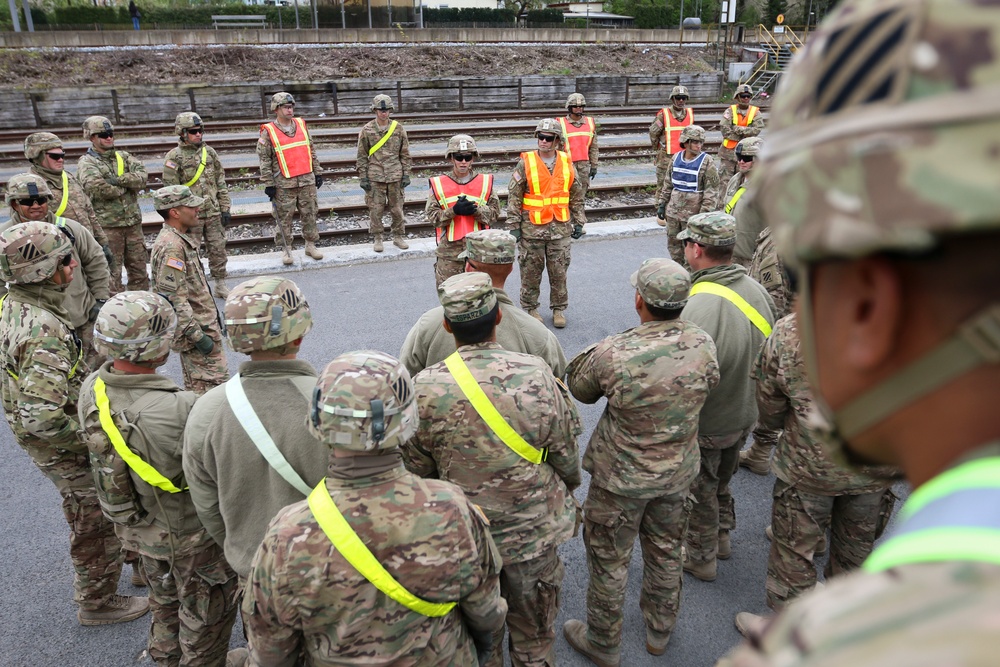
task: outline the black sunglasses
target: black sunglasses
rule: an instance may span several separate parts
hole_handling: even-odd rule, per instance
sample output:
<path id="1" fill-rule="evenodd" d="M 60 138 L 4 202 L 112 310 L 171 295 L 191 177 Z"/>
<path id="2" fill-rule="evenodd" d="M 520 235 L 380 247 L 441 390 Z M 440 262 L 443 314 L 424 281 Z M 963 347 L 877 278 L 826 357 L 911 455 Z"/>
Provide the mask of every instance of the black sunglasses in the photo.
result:
<path id="1" fill-rule="evenodd" d="M 739 162 L 751 163 L 755 160 L 753 156 L 741 156 L 737 158 Z"/>
<path id="2" fill-rule="evenodd" d="M 114 137 L 114 132 L 112 131 L 104 131 L 106 132 L 102 132 L 96 133 L 96 136 L 102 139 L 105 139 Z"/>
<path id="3" fill-rule="evenodd" d="M 752 95 L 750 94 L 741 94 L 737 96 L 740 99 L 751 99 Z"/>
<path id="4" fill-rule="evenodd" d="M 690 98 L 687 96 L 676 96 L 672 99 L 674 99 L 682 101 L 686 101 Z"/>
<path id="5" fill-rule="evenodd" d="M 554 142 L 556 138 L 556 135 L 543 134 L 536 135 L 539 140 L 549 142 Z"/>
<path id="6" fill-rule="evenodd" d="M 30 198 L 18 199 L 19 205 L 26 207 L 30 207 L 36 205 L 41 205 L 47 203 L 48 199 L 45 197 L 28 197 Z"/>
<path id="7" fill-rule="evenodd" d="M 473 159 L 473 154 L 452 154 L 452 158 L 456 161 L 463 162 L 471 162 Z"/>
<path id="8" fill-rule="evenodd" d="M 190 134 L 203 134 L 204 130 L 200 127 L 193 127 L 195 128 L 191 128 L 187 129 L 187 133 Z"/>
<path id="9" fill-rule="evenodd" d="M 67 153 L 45 153 L 48 157 L 54 160 L 65 160 Z"/>

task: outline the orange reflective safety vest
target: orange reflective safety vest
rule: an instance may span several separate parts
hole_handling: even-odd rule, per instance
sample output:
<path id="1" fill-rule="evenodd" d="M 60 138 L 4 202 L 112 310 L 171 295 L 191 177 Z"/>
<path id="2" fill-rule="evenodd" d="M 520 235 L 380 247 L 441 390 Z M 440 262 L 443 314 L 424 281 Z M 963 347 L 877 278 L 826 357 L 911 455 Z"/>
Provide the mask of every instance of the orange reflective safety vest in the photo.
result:
<path id="1" fill-rule="evenodd" d="M 662 109 L 664 128 L 664 139 L 666 152 L 670 155 L 675 154 L 681 150 L 680 143 L 680 135 L 684 128 L 693 124 L 693 109 L 687 107 L 684 119 L 680 122 L 674 118 L 669 107 Z"/>
<path id="2" fill-rule="evenodd" d="M 429 182 L 433 195 L 443 209 L 453 208 L 461 194 L 480 207 L 485 207 L 492 193 L 493 181 L 493 176 L 489 174 L 478 174 L 468 183 L 460 184 L 449 177 L 432 177 Z M 473 215 L 456 215 L 446 229 L 437 228 L 436 233 L 438 243 L 446 233 L 448 241 L 457 241 L 463 239 L 468 233 L 480 230 L 480 225 Z"/>
<path id="3" fill-rule="evenodd" d="M 569 143 L 569 154 L 573 162 L 584 161 L 589 160 L 589 149 L 596 133 L 595 122 L 591 117 L 584 117 L 584 123 L 579 127 L 575 126 L 565 117 L 560 117 L 558 121 Z"/>
<path id="4" fill-rule="evenodd" d="M 306 174 L 312 172 L 312 155 L 305 123 L 301 118 L 293 118 L 296 130 L 294 136 L 290 137 L 282 131 L 272 122 L 261 125 L 261 129 L 268 132 L 275 152 L 281 173 L 286 179 Z"/>
<path id="5" fill-rule="evenodd" d="M 569 194 L 574 178 L 574 170 L 568 154 L 557 150 L 553 173 L 549 171 L 537 152 L 523 153 L 521 155 L 525 170 L 527 189 L 522 202 L 522 209 L 528 212 L 530 223 L 537 225 L 548 224 L 554 219 L 560 222 L 566 222 L 570 220 L 569 207 Z"/>
<path id="6" fill-rule="evenodd" d="M 749 108 L 745 116 L 739 114 L 737 105 L 730 106 L 732 116 L 736 125 L 744 127 L 749 126 L 753 121 L 759 111 L 759 107 L 752 105 Z M 727 149 L 734 149 L 738 143 L 738 140 L 724 139 L 723 143 L 723 147 Z"/>

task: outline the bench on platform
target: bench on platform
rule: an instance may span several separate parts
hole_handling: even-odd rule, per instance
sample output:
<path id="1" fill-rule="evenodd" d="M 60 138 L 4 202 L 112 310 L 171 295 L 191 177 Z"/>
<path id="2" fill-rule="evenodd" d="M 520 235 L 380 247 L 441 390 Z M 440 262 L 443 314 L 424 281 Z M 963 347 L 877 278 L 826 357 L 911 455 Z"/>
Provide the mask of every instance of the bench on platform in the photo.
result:
<path id="1" fill-rule="evenodd" d="M 236 27 L 234 28 L 251 27 L 263 29 L 267 27 L 266 15 L 212 15 L 213 28 L 217 29 L 221 27 L 226 28 Z"/>

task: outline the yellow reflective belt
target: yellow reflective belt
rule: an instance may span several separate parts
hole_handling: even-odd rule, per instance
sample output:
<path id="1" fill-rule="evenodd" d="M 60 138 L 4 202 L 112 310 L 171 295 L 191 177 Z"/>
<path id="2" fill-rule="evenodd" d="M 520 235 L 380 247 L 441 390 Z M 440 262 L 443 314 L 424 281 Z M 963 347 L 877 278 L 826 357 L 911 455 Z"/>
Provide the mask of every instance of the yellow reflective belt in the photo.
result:
<path id="1" fill-rule="evenodd" d="M 441 183 L 441 177 L 432 177 L 429 182 L 430 186 L 435 197 L 443 209 L 447 208 L 450 200 L 449 198 L 445 197 Z"/>
<path id="2" fill-rule="evenodd" d="M 397 126 L 397 120 L 392 120 L 388 129 L 385 135 L 373 146 L 369 150 L 368 155 L 370 156 L 373 154 L 384 145 L 393 133 Z"/>
<path id="3" fill-rule="evenodd" d="M 105 388 L 105 383 L 99 376 L 94 383 L 95 402 L 98 409 L 99 417 L 102 428 L 116 451 L 131 469 L 139 475 L 141 479 L 150 485 L 170 493 L 179 493 L 183 489 L 178 489 L 173 483 L 131 450 L 125 442 L 123 437 L 113 421 Z"/>
<path id="4" fill-rule="evenodd" d="M 204 171 L 206 165 L 207 157 L 207 147 L 203 146 L 201 155 L 201 159 L 200 164 L 193 178 L 188 182 L 183 185 L 189 187 L 195 184 L 199 179 Z"/>
<path id="5" fill-rule="evenodd" d="M 456 606 L 456 602 L 440 603 L 431 603 L 415 596 L 402 586 L 378 561 L 341 514 L 326 489 L 324 477 L 308 496 L 307 502 L 314 516 L 327 537 L 345 559 L 363 576 L 380 591 L 395 601 L 413 611 L 428 617 L 439 617 L 447 615 Z"/>
<path id="6" fill-rule="evenodd" d="M 457 351 L 445 359 L 446 366 L 458 384 L 460 389 L 482 419 L 506 446 L 524 459 L 537 465 L 547 460 L 547 449 L 538 450 L 525 441 L 507 422 L 496 409 L 471 373 L 461 356 Z"/>
<path id="7" fill-rule="evenodd" d="M 712 294 L 724 298 L 733 304 L 767 337 L 771 334 L 772 328 L 764 316 L 735 291 L 727 287 L 711 282 L 704 281 L 694 285 L 690 292 L 691 296 L 701 293 Z"/>
<path id="8" fill-rule="evenodd" d="M 69 187 L 68 176 L 65 170 L 62 173 L 62 185 L 63 191 L 61 200 L 59 206 L 55 212 L 55 216 L 61 216 L 66 210 L 68 203 L 68 197 Z"/>
<path id="9" fill-rule="evenodd" d="M 730 201 L 726 204 L 725 209 L 725 214 L 730 214 L 735 207 L 740 198 L 742 197 L 746 189 L 746 186 L 741 186 L 734 194 Z"/>
<path id="10" fill-rule="evenodd" d="M 115 154 L 117 166 L 117 174 L 120 178 L 124 173 L 124 161 L 120 154 L 116 150 Z"/>

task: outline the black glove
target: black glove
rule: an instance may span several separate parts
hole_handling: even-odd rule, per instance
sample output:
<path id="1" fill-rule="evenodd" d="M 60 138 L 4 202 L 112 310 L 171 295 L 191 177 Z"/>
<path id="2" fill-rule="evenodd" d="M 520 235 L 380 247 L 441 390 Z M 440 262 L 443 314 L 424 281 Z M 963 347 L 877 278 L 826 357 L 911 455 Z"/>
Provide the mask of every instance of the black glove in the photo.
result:
<path id="1" fill-rule="evenodd" d="M 366 177 L 359 178 L 359 184 L 363 191 L 367 193 L 371 192 L 371 184 L 370 179 Z"/>
<path id="2" fill-rule="evenodd" d="M 493 638 L 491 633 L 487 632 L 479 632 L 469 629 L 469 633 L 476 649 L 477 656 L 477 660 L 479 667 L 483 667 L 487 662 L 492 653 L 493 647 Z"/>
<path id="3" fill-rule="evenodd" d="M 118 178 L 116 175 L 111 175 L 106 179 L 109 184 L 118 187 L 122 187 Z"/>
<path id="4" fill-rule="evenodd" d="M 665 215 L 666 203 L 664 202 L 659 205 L 657 209 L 657 214 L 660 219 L 665 219 Z"/>
<path id="5" fill-rule="evenodd" d="M 211 337 L 206 334 L 195 343 L 195 347 L 198 351 L 207 356 L 213 351 L 215 344 Z"/>
<path id="6" fill-rule="evenodd" d="M 511 231 L 510 229 L 510 233 L 515 239 L 515 240 L 519 241 L 522 235 L 522 233 L 520 229 L 512 229 Z"/>
<path id="7" fill-rule="evenodd" d="M 96 319 L 101 309 L 106 302 L 106 300 L 98 299 L 94 305 L 91 309 L 89 315 L 89 321 L 92 322 L 96 321 Z"/>
<path id="8" fill-rule="evenodd" d="M 571 234 L 571 238 L 575 239 L 579 239 L 586 233 L 584 230 L 583 225 L 579 224 L 575 224 L 573 227 L 573 230 Z"/>
<path id="9" fill-rule="evenodd" d="M 317 174 L 315 177 L 315 185 L 317 189 L 321 188 L 324 181 L 322 176 Z"/>
<path id="10" fill-rule="evenodd" d="M 110 270 L 113 270 L 114 262 L 114 257 L 110 245 L 106 244 L 101 246 L 103 254 L 106 258 Z"/>
<path id="11" fill-rule="evenodd" d="M 276 186 L 266 186 L 264 190 L 265 194 L 269 199 L 269 200 L 274 201 L 276 197 L 277 191 Z"/>
<path id="12" fill-rule="evenodd" d="M 406 175 L 404 175 L 401 181 L 401 188 L 404 189 L 410 185 L 411 181 L 410 177 Z"/>
<path id="13" fill-rule="evenodd" d="M 597 167 L 593 167 L 590 169 L 589 178 L 591 180 L 593 180 L 596 176 L 598 172 L 598 171 Z"/>
<path id="14" fill-rule="evenodd" d="M 220 214 L 223 227 L 230 225 L 232 217 L 230 211 L 224 211 Z"/>
<path id="15" fill-rule="evenodd" d="M 476 203 L 466 198 L 465 194 L 458 197 L 458 198 L 454 207 L 454 211 L 456 215 L 462 215 L 466 216 L 475 215 L 478 209 Z"/>

